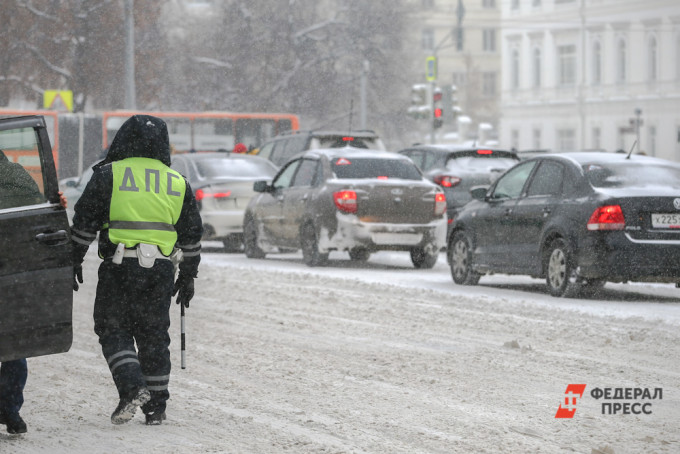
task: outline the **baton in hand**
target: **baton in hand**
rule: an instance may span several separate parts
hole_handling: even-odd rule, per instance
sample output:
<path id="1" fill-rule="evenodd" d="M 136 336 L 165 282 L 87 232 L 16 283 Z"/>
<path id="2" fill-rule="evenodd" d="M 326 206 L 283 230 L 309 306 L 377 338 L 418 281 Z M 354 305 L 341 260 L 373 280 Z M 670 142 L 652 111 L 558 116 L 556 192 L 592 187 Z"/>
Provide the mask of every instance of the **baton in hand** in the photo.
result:
<path id="1" fill-rule="evenodd" d="M 181 310 L 181 369 L 186 369 L 186 354 L 185 333 L 185 311 L 184 304 L 180 304 Z"/>

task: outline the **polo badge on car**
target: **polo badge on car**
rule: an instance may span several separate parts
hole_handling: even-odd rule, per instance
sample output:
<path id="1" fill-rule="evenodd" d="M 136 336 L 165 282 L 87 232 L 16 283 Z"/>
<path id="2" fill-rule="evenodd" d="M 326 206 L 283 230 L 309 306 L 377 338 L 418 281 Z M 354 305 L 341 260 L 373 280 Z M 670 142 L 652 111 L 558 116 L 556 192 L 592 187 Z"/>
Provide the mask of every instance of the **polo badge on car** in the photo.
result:
<path id="1" fill-rule="evenodd" d="M 675 198 L 673 202 L 673 204 L 675 208 L 680 210 L 680 198 Z"/>

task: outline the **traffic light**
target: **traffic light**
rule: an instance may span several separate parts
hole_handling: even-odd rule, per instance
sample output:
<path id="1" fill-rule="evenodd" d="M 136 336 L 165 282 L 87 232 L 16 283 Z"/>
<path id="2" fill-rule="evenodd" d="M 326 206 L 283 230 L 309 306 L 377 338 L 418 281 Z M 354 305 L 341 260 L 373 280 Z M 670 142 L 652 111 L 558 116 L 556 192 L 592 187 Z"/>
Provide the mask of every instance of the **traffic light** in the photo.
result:
<path id="1" fill-rule="evenodd" d="M 413 84 L 411 91 L 411 105 L 408 109 L 408 114 L 414 118 L 419 119 L 427 119 L 430 115 L 431 110 L 430 93 L 430 84 Z"/>
<path id="2" fill-rule="evenodd" d="M 434 89 L 432 100 L 433 100 L 433 127 L 436 129 L 442 127 L 443 123 L 442 95 L 442 90 L 438 87 Z"/>

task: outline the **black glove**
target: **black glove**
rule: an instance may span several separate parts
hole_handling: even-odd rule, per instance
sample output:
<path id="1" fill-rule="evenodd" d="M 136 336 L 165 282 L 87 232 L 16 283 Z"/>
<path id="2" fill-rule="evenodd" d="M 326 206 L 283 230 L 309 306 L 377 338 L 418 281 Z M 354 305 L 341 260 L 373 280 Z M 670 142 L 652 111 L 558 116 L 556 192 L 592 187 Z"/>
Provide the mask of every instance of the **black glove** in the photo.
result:
<path id="1" fill-rule="evenodd" d="M 82 265 L 78 264 L 80 265 L 74 265 L 73 270 L 73 290 L 78 292 L 79 288 L 79 283 L 81 284 L 83 283 L 82 266 Z"/>
<path id="2" fill-rule="evenodd" d="M 182 304 L 188 309 L 190 301 L 194 295 L 194 278 L 187 274 L 180 273 L 174 285 L 173 296 L 175 296 L 179 291 L 179 295 L 176 300 L 176 304 Z"/>

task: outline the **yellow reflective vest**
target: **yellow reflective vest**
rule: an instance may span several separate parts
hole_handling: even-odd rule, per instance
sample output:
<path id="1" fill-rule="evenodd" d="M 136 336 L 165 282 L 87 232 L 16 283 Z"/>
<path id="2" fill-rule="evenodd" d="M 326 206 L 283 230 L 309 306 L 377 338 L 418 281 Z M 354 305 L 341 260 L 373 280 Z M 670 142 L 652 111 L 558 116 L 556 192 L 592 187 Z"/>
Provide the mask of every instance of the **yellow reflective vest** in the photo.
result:
<path id="1" fill-rule="evenodd" d="M 157 160 L 149 158 L 134 157 L 112 162 L 113 180 L 109 222 L 109 240 L 115 244 L 124 243 L 127 249 L 142 243 L 157 245 L 164 255 L 169 256 L 172 252 L 177 239 L 177 234 L 174 227 L 181 213 L 186 189 L 185 180 L 180 174 Z"/>

